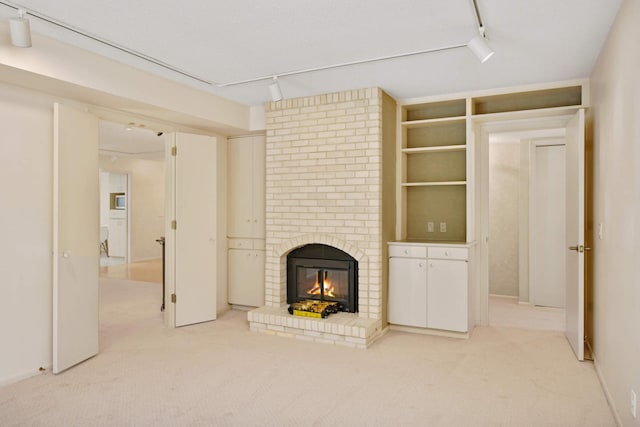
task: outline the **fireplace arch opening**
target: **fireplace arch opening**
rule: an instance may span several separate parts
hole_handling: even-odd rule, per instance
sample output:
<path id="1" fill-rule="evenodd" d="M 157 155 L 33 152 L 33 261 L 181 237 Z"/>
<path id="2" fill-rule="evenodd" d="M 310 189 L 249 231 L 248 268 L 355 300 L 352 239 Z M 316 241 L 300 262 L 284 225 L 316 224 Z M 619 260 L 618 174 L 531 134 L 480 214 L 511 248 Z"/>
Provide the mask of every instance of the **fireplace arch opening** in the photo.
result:
<path id="1" fill-rule="evenodd" d="M 291 304 L 305 300 L 316 300 L 338 302 L 341 311 L 356 313 L 358 309 L 358 261 L 347 253 L 337 248 L 322 244 L 308 244 L 291 251 L 287 256 L 287 303 Z"/>

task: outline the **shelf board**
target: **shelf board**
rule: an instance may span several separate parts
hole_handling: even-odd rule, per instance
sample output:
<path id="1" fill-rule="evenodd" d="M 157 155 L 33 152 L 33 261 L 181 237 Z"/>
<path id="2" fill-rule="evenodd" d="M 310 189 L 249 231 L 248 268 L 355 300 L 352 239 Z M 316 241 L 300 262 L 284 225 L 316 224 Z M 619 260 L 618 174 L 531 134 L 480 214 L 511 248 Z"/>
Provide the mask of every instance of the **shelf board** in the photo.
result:
<path id="1" fill-rule="evenodd" d="M 455 117 L 440 118 L 434 119 L 429 119 L 409 121 L 405 121 L 401 122 L 402 127 L 409 129 L 414 128 L 424 127 L 438 125 L 444 125 L 455 122 L 460 122 L 466 120 L 466 116 L 457 116 Z"/>
<path id="2" fill-rule="evenodd" d="M 417 187 L 438 186 L 455 186 L 466 185 L 466 181 L 443 181 L 441 182 L 415 182 L 401 183 L 402 187 Z"/>
<path id="3" fill-rule="evenodd" d="M 567 116 L 575 113 L 579 109 L 585 107 L 577 105 L 578 106 L 567 106 L 526 110 L 482 114 L 478 114 L 471 116 L 472 121 L 478 123 L 491 121 L 521 119 L 538 118 L 557 118 L 561 114 L 566 112 Z"/>
<path id="4" fill-rule="evenodd" d="M 466 145 L 454 145 L 438 146 L 426 147 L 406 148 L 402 148 L 402 152 L 407 154 L 418 153 L 440 152 L 453 151 L 463 151 L 466 149 Z"/>

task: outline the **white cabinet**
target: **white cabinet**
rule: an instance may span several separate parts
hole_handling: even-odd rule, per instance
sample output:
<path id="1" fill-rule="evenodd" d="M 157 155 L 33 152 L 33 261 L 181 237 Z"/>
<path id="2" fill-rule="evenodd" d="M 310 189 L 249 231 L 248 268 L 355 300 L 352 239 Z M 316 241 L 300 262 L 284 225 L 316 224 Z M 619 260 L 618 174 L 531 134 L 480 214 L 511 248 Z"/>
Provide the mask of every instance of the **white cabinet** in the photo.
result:
<path id="1" fill-rule="evenodd" d="M 264 274 L 265 250 L 235 249 L 229 249 L 228 253 L 229 271 L 229 276 L 228 301 L 230 304 L 256 307 L 264 305 L 264 297 L 265 291 Z"/>
<path id="2" fill-rule="evenodd" d="M 389 285 L 388 320 L 393 325 L 407 326 L 461 332 L 468 332 L 472 325 L 469 272 L 468 264 L 470 259 L 471 244 L 452 245 L 394 242 L 389 244 Z"/>
<path id="3" fill-rule="evenodd" d="M 235 305 L 250 306 L 262 306 L 265 302 L 265 249 L 265 137 L 260 135 L 235 138 L 230 138 L 228 142 L 228 201 L 227 205 L 228 237 L 228 302 Z"/>
<path id="4" fill-rule="evenodd" d="M 114 193 L 125 193 L 127 190 L 127 174 L 109 173 L 109 192 Z"/>
<path id="5" fill-rule="evenodd" d="M 389 261 L 389 283 L 392 284 L 389 288 L 389 300 L 388 315 L 390 323 L 395 324 L 418 327 L 427 327 L 427 276 L 426 259 L 413 258 L 391 257 Z"/>
<path id="6" fill-rule="evenodd" d="M 126 218 L 115 218 L 111 217 L 109 221 L 108 246 L 109 244 L 109 256 L 114 257 L 127 257 L 127 222 Z"/>
<path id="7" fill-rule="evenodd" d="M 228 144 L 228 236 L 235 238 L 264 238 L 265 228 L 265 140 L 264 136 L 249 136 L 238 138 L 230 138 Z"/>

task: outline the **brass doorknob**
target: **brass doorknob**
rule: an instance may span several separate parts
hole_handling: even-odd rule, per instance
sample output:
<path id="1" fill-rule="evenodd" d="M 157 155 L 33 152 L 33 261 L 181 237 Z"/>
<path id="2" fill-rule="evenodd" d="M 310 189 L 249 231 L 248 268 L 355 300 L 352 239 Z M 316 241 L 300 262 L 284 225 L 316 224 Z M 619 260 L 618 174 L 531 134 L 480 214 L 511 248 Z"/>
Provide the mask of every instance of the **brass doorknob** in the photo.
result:
<path id="1" fill-rule="evenodd" d="M 569 246 L 568 250 L 574 250 L 580 253 L 584 253 L 586 251 L 590 251 L 593 249 L 589 247 L 585 247 L 582 245 L 578 245 L 580 246 Z"/>

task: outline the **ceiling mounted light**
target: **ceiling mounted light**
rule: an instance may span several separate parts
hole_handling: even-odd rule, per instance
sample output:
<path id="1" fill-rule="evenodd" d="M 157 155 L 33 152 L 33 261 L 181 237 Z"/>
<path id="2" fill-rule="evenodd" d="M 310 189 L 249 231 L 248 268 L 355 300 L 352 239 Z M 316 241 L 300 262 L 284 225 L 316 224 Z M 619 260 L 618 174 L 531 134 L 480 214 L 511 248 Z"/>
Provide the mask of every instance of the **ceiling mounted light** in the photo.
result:
<path id="1" fill-rule="evenodd" d="M 277 78 L 277 76 L 273 76 L 273 81 L 269 86 L 271 97 L 274 102 L 279 101 L 283 99 L 283 97 Z"/>
<path id="2" fill-rule="evenodd" d="M 494 55 L 494 51 L 490 48 L 486 41 L 485 37 L 482 35 L 478 35 L 471 40 L 467 45 L 480 61 L 482 63 L 486 62 L 489 59 Z"/>
<path id="3" fill-rule="evenodd" d="M 26 14 L 24 10 L 18 8 L 18 16 L 9 19 L 10 27 L 10 32 L 11 42 L 13 46 L 24 48 L 32 47 L 30 25 L 30 21 L 26 18 Z"/>

